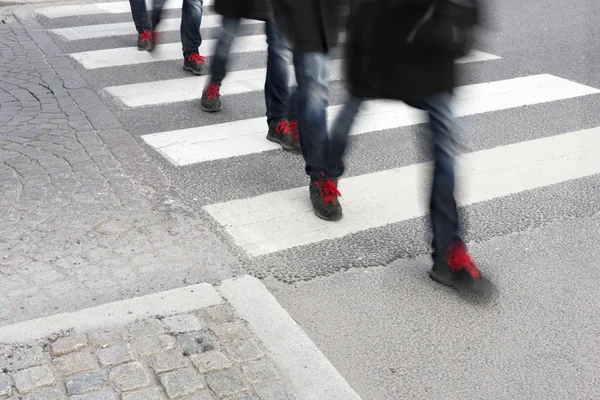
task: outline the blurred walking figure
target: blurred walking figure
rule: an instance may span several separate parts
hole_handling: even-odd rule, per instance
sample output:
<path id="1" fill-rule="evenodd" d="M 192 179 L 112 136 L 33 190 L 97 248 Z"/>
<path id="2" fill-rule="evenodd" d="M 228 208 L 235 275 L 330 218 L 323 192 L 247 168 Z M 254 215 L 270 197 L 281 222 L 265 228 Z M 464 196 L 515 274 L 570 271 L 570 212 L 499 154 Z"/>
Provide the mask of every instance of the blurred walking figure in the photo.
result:
<path id="1" fill-rule="evenodd" d="M 343 24 L 342 12 L 349 0 L 273 0 L 274 13 L 278 29 L 285 37 L 286 46 L 292 49 L 297 87 L 290 100 L 289 119 L 297 121 L 301 148 L 305 163 L 305 170 L 310 179 L 309 192 L 315 215 L 326 220 L 339 220 L 342 216 L 342 209 L 338 200 L 337 180 L 329 174 L 325 163 L 329 148 L 326 109 L 328 105 L 328 83 L 329 79 L 328 62 L 328 53 L 338 42 L 338 37 Z"/>
<path id="2" fill-rule="evenodd" d="M 430 201 L 430 217 L 433 234 L 433 265 L 429 277 L 442 284 L 452 286 L 464 283 L 472 284 L 482 280 L 482 274 L 468 253 L 466 246 L 459 236 L 459 221 L 455 196 L 455 176 L 454 169 L 457 139 L 451 108 L 452 95 L 455 84 L 455 59 L 468 53 L 472 44 L 473 30 L 480 19 L 476 0 L 408 0 L 401 2 L 391 2 L 387 0 L 375 0 L 357 4 L 350 21 L 346 58 L 350 98 L 334 122 L 331 133 L 331 145 L 326 161 L 329 178 L 338 179 L 344 172 L 343 158 L 351 128 L 363 100 L 367 98 L 383 98 L 401 100 L 412 106 L 423 110 L 428 114 L 435 160 Z"/>
<path id="3" fill-rule="evenodd" d="M 205 75 L 208 71 L 206 59 L 199 54 L 199 49 L 202 43 L 202 38 L 200 29 L 203 12 L 203 0 L 183 0 L 181 18 L 181 24 L 180 31 L 184 61 L 183 69 L 191 72 L 196 75 Z M 138 39 L 137 44 L 138 50 L 153 51 L 157 43 L 158 37 L 157 28 L 161 20 L 163 8 L 165 0 L 153 0 L 152 16 L 150 21 L 145 0 L 129 0 L 132 15 L 138 34 Z"/>
<path id="4" fill-rule="evenodd" d="M 221 110 L 220 88 L 227 72 L 226 68 L 231 48 L 237 33 L 242 18 L 265 21 L 265 27 L 268 47 L 267 58 L 267 70 L 264 90 L 266 107 L 266 113 L 268 128 L 267 139 L 280 145 L 286 150 L 297 153 L 301 152 L 296 121 L 290 122 L 287 118 L 287 111 L 289 96 L 289 77 L 287 65 L 292 53 L 282 45 L 282 40 L 273 21 L 273 14 L 270 0 L 215 0 L 215 11 L 223 16 L 222 31 L 217 43 L 210 70 L 211 77 L 208 86 L 204 89 L 201 100 L 201 108 L 207 112 L 217 112 Z"/>

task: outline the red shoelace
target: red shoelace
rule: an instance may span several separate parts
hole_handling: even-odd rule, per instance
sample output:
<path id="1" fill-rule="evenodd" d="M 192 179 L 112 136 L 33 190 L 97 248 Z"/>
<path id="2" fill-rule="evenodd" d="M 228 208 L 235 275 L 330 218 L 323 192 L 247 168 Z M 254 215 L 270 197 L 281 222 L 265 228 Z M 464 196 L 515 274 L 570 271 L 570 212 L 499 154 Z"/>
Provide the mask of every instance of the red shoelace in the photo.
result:
<path id="1" fill-rule="evenodd" d="M 325 204 L 333 204 L 337 201 L 337 197 L 341 197 L 341 193 L 339 191 L 337 187 L 337 182 L 332 181 L 329 179 L 321 181 L 317 181 L 315 182 L 321 193 L 321 195 Z"/>
<path id="2" fill-rule="evenodd" d="M 149 31 L 143 30 L 140 34 L 141 41 L 144 43 L 145 43 L 151 40 L 152 36 L 152 35 Z"/>
<path id="3" fill-rule="evenodd" d="M 207 89 L 207 98 L 208 100 L 212 100 L 220 96 L 219 88 L 220 87 L 214 84 L 211 84 Z"/>
<path id="4" fill-rule="evenodd" d="M 202 65 L 206 63 L 206 58 L 198 54 L 193 54 L 188 58 L 188 62 L 195 62 Z"/>
<path id="5" fill-rule="evenodd" d="M 284 120 L 279 123 L 276 128 L 276 132 L 281 133 L 283 133 L 283 135 L 293 135 L 293 139 L 296 141 L 300 140 L 299 139 L 299 135 L 298 131 L 297 122 L 289 122 L 288 120 Z"/>
<path id="6" fill-rule="evenodd" d="M 460 239 L 448 249 L 448 253 L 447 262 L 453 272 L 456 273 L 463 270 L 467 272 L 474 280 L 478 280 L 482 278 L 482 274 L 471 257 L 468 253 L 466 246 Z"/>

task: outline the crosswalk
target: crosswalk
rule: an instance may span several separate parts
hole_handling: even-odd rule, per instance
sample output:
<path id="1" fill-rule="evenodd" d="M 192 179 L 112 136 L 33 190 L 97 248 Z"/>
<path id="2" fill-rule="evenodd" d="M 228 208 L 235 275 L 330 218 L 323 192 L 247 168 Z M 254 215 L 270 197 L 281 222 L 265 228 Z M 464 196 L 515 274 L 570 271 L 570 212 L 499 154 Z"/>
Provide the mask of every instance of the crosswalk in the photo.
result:
<path id="1" fill-rule="evenodd" d="M 139 115 L 156 119 L 155 131 L 140 133 L 142 141 L 170 164 L 170 174 L 185 174 L 187 181 L 198 180 L 199 194 L 193 198 L 250 258 L 262 257 L 319 243 L 342 241 L 347 237 L 362 232 L 373 231 L 426 215 L 429 162 L 423 162 L 383 169 L 364 166 L 365 173 L 349 176 L 340 181 L 345 219 L 336 223 L 325 222 L 314 217 L 308 200 L 307 181 L 296 174 L 277 187 L 270 179 L 270 170 L 252 177 L 253 193 L 232 192 L 222 180 L 234 173 L 240 181 L 258 164 L 267 165 L 275 171 L 284 171 L 292 166 L 301 168 L 301 160 L 282 152 L 277 145 L 265 140 L 266 124 L 262 112 L 240 110 L 218 115 L 201 114 L 197 104 L 208 77 L 174 76 L 162 72 L 158 62 L 181 60 L 181 43 L 164 43 L 154 53 L 140 52 L 135 47 L 135 30 L 132 22 L 122 22 L 123 15 L 130 12 L 128 2 L 95 3 L 48 7 L 35 10 L 43 23 L 59 44 L 67 46 L 82 40 L 131 36 L 131 46 L 104 48 L 101 41 L 84 51 L 69 52 L 69 56 L 94 83 L 98 71 L 123 71 L 141 66 L 156 67 L 157 75 L 134 83 L 117 85 L 105 80 L 97 90 L 113 100 L 122 116 Z M 475 150 L 460 156 L 458 172 L 462 184 L 459 198 L 462 206 L 468 206 L 573 180 L 600 174 L 600 128 L 581 129 L 574 123 L 574 129 L 549 136 L 525 130 L 518 141 Z M 512 76 L 468 83 L 457 88 L 453 106 L 455 114 L 468 124 L 470 118 L 478 117 L 490 121 L 482 126 L 488 135 L 503 135 L 501 119 L 524 107 L 529 107 L 532 119 L 540 107 L 600 95 L 600 89 L 542 71 L 531 72 L 514 70 Z M 264 85 L 267 44 L 260 21 L 244 21 L 251 33 L 237 38 L 232 49 L 232 69 L 222 87 L 223 103 L 258 111 Z M 372 100 L 363 105 L 351 135 L 363 137 L 365 147 L 376 159 L 381 136 L 403 129 L 415 128 L 427 121 L 424 114 L 399 102 Z M 473 70 L 504 61 L 502 55 L 476 51 L 457 62 Z M 181 120 L 181 124 L 163 129 L 161 110 L 191 109 L 193 105 L 198 114 Z M 332 84 L 339 93 L 343 87 L 342 61 L 334 58 L 329 65 Z M 205 7 L 213 2 L 205 0 L 204 29 L 219 27 L 220 18 Z M 333 120 L 341 107 L 342 95 L 336 95 L 328 111 L 329 122 Z M 211 55 L 216 43 L 216 36 L 203 41 L 202 54 Z M 165 19 L 162 30 L 178 31 L 180 18 Z M 103 24 L 85 24 L 85 17 L 104 14 Z M 258 67 L 247 60 L 236 64 L 236 59 L 245 55 L 263 63 Z M 66 27 L 59 21 L 80 16 L 79 23 Z M 166 9 L 178 9 L 182 2 L 168 0 Z M 224 177 L 204 171 L 224 170 Z"/>

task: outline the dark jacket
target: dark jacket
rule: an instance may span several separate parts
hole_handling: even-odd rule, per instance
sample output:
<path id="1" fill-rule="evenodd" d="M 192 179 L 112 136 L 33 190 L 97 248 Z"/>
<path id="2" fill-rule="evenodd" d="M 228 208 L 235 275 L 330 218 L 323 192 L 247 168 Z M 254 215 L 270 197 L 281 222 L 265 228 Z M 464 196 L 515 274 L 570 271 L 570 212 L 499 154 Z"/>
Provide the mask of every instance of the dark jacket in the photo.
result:
<path id="1" fill-rule="evenodd" d="M 418 105 L 420 98 L 426 95 L 448 91 L 452 91 L 455 85 L 455 68 L 454 64 L 455 54 L 440 46 L 434 45 L 439 37 L 447 37 L 448 32 L 437 16 L 420 26 L 412 41 L 408 39 L 428 11 L 432 1 L 412 1 L 400 2 L 392 9 L 385 7 L 376 7 L 377 0 L 368 2 L 361 2 L 355 8 L 349 27 L 348 40 L 346 44 L 346 70 L 350 92 L 360 97 L 373 98 L 386 98 L 404 101 L 411 105 Z"/>
<path id="2" fill-rule="evenodd" d="M 272 11 L 271 0 L 215 0 L 214 5 L 215 12 L 225 17 L 242 18 L 266 21 L 267 20 L 272 19 L 273 15 Z"/>
<path id="3" fill-rule="evenodd" d="M 351 0 L 273 0 L 273 6 L 275 18 L 282 33 L 291 39 L 294 49 L 301 52 L 327 52 L 337 45 L 339 34 L 344 24 L 343 13 Z"/>

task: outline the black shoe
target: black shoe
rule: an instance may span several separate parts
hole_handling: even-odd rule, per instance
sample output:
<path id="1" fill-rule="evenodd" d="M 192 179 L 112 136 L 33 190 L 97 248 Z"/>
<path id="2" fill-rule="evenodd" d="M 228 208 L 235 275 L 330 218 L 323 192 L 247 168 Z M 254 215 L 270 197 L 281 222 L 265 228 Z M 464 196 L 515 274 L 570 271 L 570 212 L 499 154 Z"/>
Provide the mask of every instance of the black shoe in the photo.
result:
<path id="1" fill-rule="evenodd" d="M 458 240 L 448 249 L 445 260 L 435 262 L 429 273 L 430 278 L 443 285 L 452 287 L 473 286 L 477 286 L 478 283 L 484 281 L 481 272 L 468 252 L 465 244 L 462 240 Z"/>
<path id="2" fill-rule="evenodd" d="M 297 127 L 297 123 L 292 124 L 286 119 L 283 119 L 274 121 L 269 124 L 269 130 L 267 134 L 267 140 L 280 144 L 284 150 L 297 154 L 301 153 L 299 138 Z"/>
<path id="3" fill-rule="evenodd" d="M 141 31 L 143 32 L 138 33 L 138 37 L 137 44 L 138 50 L 143 51 L 151 51 L 153 47 L 152 38 L 152 33 L 146 30 Z"/>
<path id="4" fill-rule="evenodd" d="M 310 190 L 310 197 L 314 212 L 316 216 L 324 220 L 331 221 L 336 221 L 341 219 L 343 215 L 341 206 L 337 198 L 342 195 L 337 188 L 337 180 L 330 180 L 329 178 L 323 177 L 323 179 L 317 180 L 312 177 L 309 188 Z"/>
<path id="5" fill-rule="evenodd" d="M 191 72 L 195 75 L 206 75 L 208 72 L 208 66 L 205 57 L 202 56 L 196 53 L 184 60 L 184 64 L 183 69 Z"/>
<path id="6" fill-rule="evenodd" d="M 211 83 L 203 92 L 201 100 L 201 107 L 203 111 L 210 112 L 217 112 L 221 110 L 221 105 L 219 89 L 220 89 L 220 85 L 215 84 Z"/>

